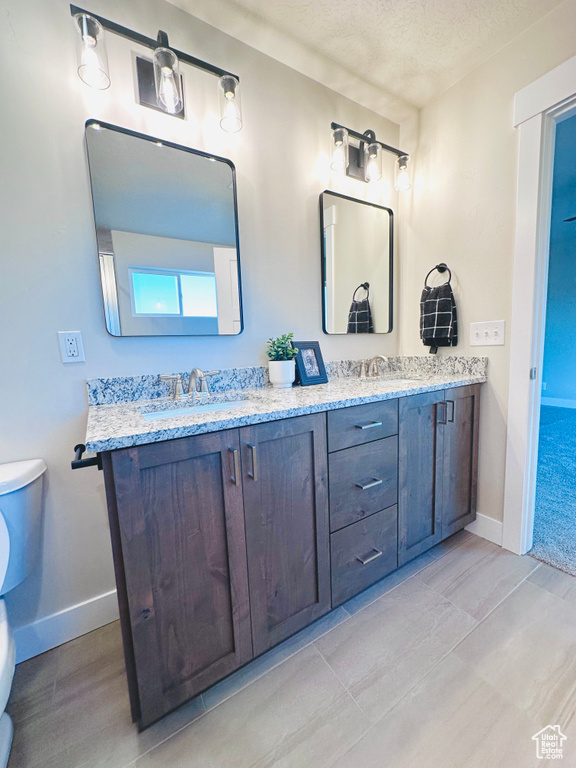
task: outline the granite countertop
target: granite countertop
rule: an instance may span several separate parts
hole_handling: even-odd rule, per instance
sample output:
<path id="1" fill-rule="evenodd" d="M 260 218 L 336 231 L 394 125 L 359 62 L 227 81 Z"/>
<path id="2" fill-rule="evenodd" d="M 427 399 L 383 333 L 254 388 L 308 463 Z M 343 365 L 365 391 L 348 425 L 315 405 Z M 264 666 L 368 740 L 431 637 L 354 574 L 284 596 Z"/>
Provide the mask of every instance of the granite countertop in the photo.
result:
<path id="1" fill-rule="evenodd" d="M 200 411 L 190 401 L 142 400 L 89 406 L 86 441 L 88 453 L 101 452 L 275 420 L 416 394 L 486 382 L 486 371 L 471 370 L 466 373 L 440 373 L 411 376 L 404 374 L 406 378 L 383 376 L 373 379 L 361 379 L 350 376 L 331 379 L 328 384 L 303 387 L 297 386 L 290 389 L 274 389 L 269 385 L 252 388 L 230 389 L 216 394 L 198 404 L 241 401 L 237 407 L 224 410 Z M 190 414 L 146 420 L 142 414 L 181 408 L 189 409 Z"/>

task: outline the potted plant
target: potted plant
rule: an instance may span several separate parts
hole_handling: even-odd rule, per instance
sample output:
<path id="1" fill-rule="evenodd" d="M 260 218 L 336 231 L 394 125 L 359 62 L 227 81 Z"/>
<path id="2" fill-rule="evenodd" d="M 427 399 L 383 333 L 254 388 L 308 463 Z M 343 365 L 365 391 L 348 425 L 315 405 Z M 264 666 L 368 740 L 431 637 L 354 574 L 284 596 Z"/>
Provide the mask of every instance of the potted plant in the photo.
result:
<path id="1" fill-rule="evenodd" d="M 298 350 L 292 346 L 293 333 L 288 333 L 281 336 L 275 339 L 271 338 L 268 340 L 268 344 L 266 352 L 269 358 L 269 375 L 270 381 L 275 388 L 290 388 L 295 380 L 295 360 Z"/>

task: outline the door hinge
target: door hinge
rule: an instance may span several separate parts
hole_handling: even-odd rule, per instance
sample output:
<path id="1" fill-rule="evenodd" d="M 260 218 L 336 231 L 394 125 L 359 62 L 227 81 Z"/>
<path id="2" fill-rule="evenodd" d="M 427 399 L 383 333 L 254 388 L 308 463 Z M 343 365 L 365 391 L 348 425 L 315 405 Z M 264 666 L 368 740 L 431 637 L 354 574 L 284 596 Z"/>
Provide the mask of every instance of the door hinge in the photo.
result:
<path id="1" fill-rule="evenodd" d="M 537 374 L 537 369 L 536 367 L 532 367 L 530 370 L 530 379 L 532 380 L 536 380 Z"/>

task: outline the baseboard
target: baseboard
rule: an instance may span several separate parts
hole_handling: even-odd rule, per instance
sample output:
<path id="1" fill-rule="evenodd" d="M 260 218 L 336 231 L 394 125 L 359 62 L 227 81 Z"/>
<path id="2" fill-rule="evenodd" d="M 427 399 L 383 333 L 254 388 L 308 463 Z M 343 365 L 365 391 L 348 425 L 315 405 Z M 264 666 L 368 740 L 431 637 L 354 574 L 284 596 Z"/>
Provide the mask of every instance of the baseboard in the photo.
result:
<path id="1" fill-rule="evenodd" d="M 576 400 L 570 399 L 562 399 L 558 398 L 542 397 L 541 400 L 541 405 L 548 406 L 560 407 L 565 408 L 576 408 Z"/>
<path id="2" fill-rule="evenodd" d="M 116 620 L 119 616 L 116 590 L 113 590 L 37 620 L 27 625 L 13 628 L 13 633 L 16 649 L 16 664 L 24 661 Z"/>
<path id="3" fill-rule="evenodd" d="M 502 547 L 503 529 L 503 523 L 487 516 L 481 514 L 477 514 L 476 520 L 467 526 L 465 529 Z"/>

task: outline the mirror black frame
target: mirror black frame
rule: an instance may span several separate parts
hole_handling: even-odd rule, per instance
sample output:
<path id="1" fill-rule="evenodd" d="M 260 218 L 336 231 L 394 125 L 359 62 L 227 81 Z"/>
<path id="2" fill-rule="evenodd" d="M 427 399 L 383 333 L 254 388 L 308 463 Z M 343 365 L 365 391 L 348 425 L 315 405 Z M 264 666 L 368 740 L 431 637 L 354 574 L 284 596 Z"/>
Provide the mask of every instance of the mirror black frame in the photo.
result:
<path id="1" fill-rule="evenodd" d="M 106 289 L 102 281 L 102 276 L 99 262 L 100 284 L 105 325 L 107 333 L 114 338 L 160 338 L 164 337 L 197 338 L 233 338 L 239 336 L 244 330 L 242 288 L 237 194 L 236 171 L 234 163 L 229 159 L 152 136 L 118 126 L 96 119 L 89 119 L 85 123 L 84 139 L 90 185 L 95 236 L 98 261 L 100 252 L 98 240 L 93 190 L 93 176 L 90 165 L 87 137 L 87 128 L 94 125 L 100 126 L 105 129 L 137 138 L 156 144 L 161 143 L 165 146 L 227 164 L 230 168 L 232 175 L 236 249 L 238 266 L 238 281 L 240 324 L 240 331 L 235 334 L 160 334 L 151 336 L 141 335 L 114 334 L 110 332 L 108 325 L 108 315 L 105 295 Z"/>
<path id="2" fill-rule="evenodd" d="M 385 332 L 376 332 L 368 335 L 384 335 L 393 331 L 393 282 L 394 274 L 393 265 L 394 253 L 393 249 L 394 239 L 393 233 L 394 229 L 394 214 L 391 208 L 355 198 L 329 190 L 324 190 L 319 197 L 320 221 L 321 265 L 322 275 L 322 324 L 323 332 L 327 335 L 354 335 L 356 334 L 338 333 L 331 333 L 326 328 L 326 316 L 327 312 L 326 301 L 326 260 L 324 230 L 324 212 L 323 201 L 326 194 L 346 200 L 382 210 L 387 212 L 390 218 L 389 235 L 389 330 Z"/>

